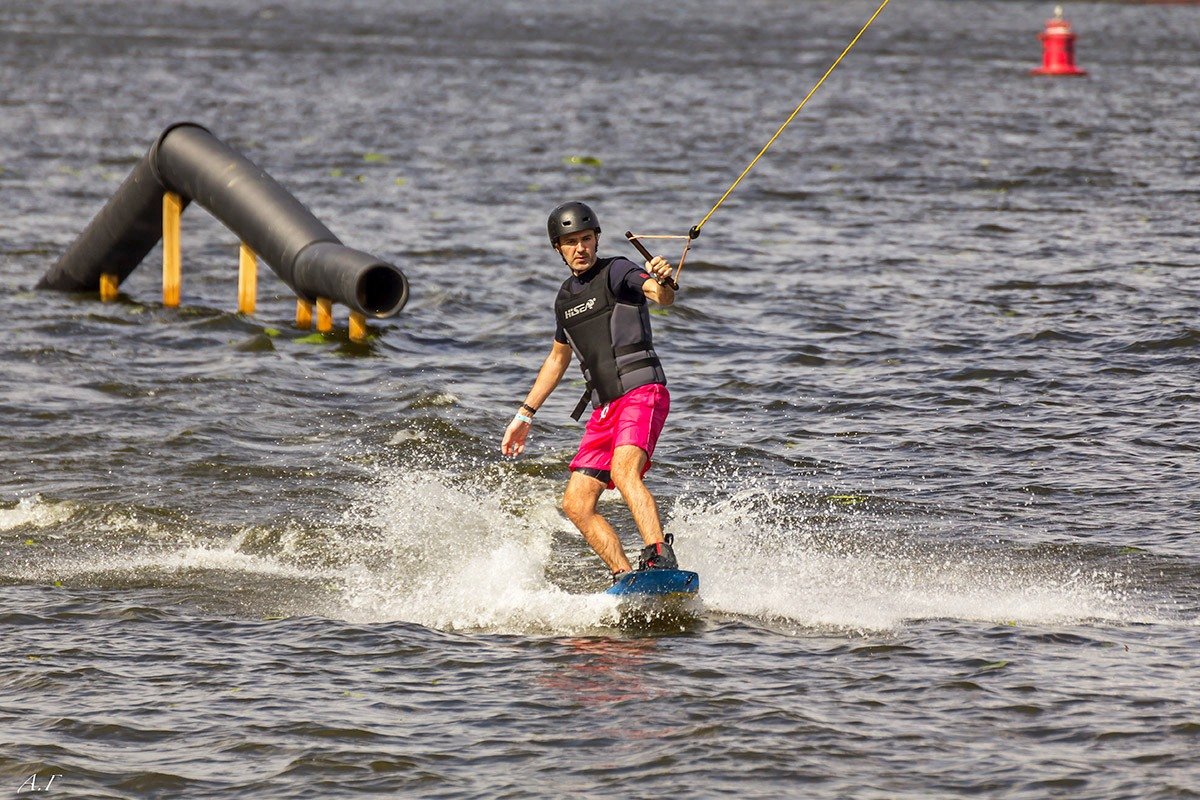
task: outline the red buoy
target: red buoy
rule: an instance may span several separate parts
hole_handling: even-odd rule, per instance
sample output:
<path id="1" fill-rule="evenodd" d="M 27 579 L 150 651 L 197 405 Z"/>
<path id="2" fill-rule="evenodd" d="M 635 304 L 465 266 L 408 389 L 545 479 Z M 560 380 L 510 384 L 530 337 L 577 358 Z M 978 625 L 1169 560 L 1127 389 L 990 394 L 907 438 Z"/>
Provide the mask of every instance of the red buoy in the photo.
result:
<path id="1" fill-rule="evenodd" d="M 1075 65 L 1075 43 L 1076 35 L 1072 30 L 1068 21 L 1063 18 L 1063 8 L 1056 5 L 1054 18 L 1047 20 L 1045 30 L 1037 36 L 1043 42 L 1043 62 L 1041 67 L 1030 71 L 1035 75 L 1074 76 L 1083 76 L 1087 73 Z"/>

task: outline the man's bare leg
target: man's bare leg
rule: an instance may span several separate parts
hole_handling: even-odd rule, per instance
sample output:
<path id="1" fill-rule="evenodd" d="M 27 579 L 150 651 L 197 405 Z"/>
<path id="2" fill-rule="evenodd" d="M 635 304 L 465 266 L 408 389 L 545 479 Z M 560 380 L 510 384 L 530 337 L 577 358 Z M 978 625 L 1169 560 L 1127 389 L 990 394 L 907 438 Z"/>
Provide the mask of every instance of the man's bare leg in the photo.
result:
<path id="1" fill-rule="evenodd" d="M 563 499 L 563 511 L 582 534 L 587 542 L 613 573 L 631 571 L 631 566 L 624 552 L 618 536 L 606 519 L 596 511 L 598 499 L 607 485 L 595 478 L 576 471 L 571 474 Z"/>
<path id="2" fill-rule="evenodd" d="M 642 478 L 642 469 L 648 458 L 646 452 L 635 445 L 623 445 L 615 449 L 611 469 L 612 481 L 621 493 L 630 511 L 644 543 L 649 546 L 664 540 L 659 512 L 654 498 L 647 488 Z"/>

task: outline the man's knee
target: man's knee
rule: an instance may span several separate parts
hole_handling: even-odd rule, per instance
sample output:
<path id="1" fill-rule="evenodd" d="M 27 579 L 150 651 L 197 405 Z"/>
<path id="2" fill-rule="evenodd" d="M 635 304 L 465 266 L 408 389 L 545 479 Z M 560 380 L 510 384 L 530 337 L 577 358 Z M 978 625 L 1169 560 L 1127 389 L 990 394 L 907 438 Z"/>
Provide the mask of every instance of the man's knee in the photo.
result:
<path id="1" fill-rule="evenodd" d="M 627 489 L 640 485 L 644 485 L 640 470 L 633 468 L 628 468 L 619 470 L 614 467 L 612 474 L 612 479 L 615 486 L 620 492 L 625 493 Z"/>
<path id="2" fill-rule="evenodd" d="M 643 468 L 647 459 L 646 452 L 638 448 L 630 446 L 629 448 L 619 448 L 613 459 L 611 470 L 612 481 L 617 488 L 623 492 L 626 487 L 634 486 L 642 483 Z"/>
<path id="3" fill-rule="evenodd" d="M 564 514 L 574 523 L 578 525 L 586 521 L 595 513 L 596 503 L 596 498 L 591 496 L 590 493 L 579 491 L 569 485 L 562 499 L 562 506 Z"/>

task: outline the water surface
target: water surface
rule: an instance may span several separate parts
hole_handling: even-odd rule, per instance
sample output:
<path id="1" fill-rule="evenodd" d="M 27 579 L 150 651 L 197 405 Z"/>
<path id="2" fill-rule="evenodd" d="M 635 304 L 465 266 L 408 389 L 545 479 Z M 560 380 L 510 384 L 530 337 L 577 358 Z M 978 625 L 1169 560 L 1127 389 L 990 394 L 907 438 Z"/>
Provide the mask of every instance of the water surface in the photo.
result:
<path id="1" fill-rule="evenodd" d="M 627 626 L 598 592 L 605 574 L 556 507 L 580 428 L 567 418 L 580 389 L 574 373 L 540 413 L 528 455 L 513 463 L 498 456 L 499 437 L 550 345 L 552 296 L 564 270 L 543 238 L 546 213 L 565 198 L 592 202 L 604 221 L 603 252 L 631 254 L 620 232 L 683 233 L 701 218 L 874 10 L 874 3 L 613 1 L 598 8 L 536 2 L 75 3 L 13 1 L 0 10 L 0 262 L 4 270 L 0 453 L 1 777 L 14 793 L 32 775 L 61 797 L 630 797 L 685 791 L 696 796 L 1185 798 L 1200 794 L 1196 764 L 1200 474 L 1197 465 L 1200 265 L 1195 246 L 1200 9 L 1185 5 L 1081 3 L 1068 7 L 1086 80 L 1031 79 L 1047 7 L 1035 2 L 895 2 L 705 229 L 685 267 L 678 304 L 653 318 L 674 401 L 651 480 L 683 563 L 703 574 L 703 616 L 677 624 Z M 185 213 L 183 307 L 162 307 L 155 250 L 112 303 L 32 289 L 169 122 L 201 122 L 273 174 L 347 243 L 398 263 L 414 286 L 410 305 L 360 346 L 338 333 L 314 340 L 291 324 L 294 298 L 264 273 L 256 315 L 235 314 L 237 237 L 196 207 Z M 602 504 L 637 547 L 618 497 Z"/>

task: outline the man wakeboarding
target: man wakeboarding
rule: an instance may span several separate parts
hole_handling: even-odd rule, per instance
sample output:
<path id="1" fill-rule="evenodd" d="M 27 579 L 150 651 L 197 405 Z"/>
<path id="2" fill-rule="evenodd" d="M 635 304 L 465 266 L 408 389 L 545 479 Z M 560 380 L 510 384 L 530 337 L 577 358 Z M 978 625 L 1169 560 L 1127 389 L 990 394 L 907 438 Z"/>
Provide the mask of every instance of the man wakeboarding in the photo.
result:
<path id="1" fill-rule="evenodd" d="M 615 530 L 596 508 L 604 488 L 618 488 L 644 541 L 638 569 L 678 569 L 669 538 L 664 538 L 657 503 L 643 481 L 670 406 L 665 374 L 653 347 L 648 301 L 667 307 L 674 302 L 675 290 L 668 284 L 673 266 L 658 255 L 641 266 L 621 257 L 597 258 L 601 230 L 596 214 L 583 202 L 567 202 L 555 208 L 548 218 L 549 241 L 572 273 L 561 286 L 555 304 L 557 326 L 552 347 L 522 405 L 503 435 L 502 454 L 514 457 L 522 453 L 536 413 L 562 379 L 575 352 L 588 386 L 573 416 L 579 420 L 589 400 L 593 408 L 577 453 L 569 466 L 571 473 L 562 503 L 564 512 L 611 571 L 614 579 L 632 570 Z"/>

